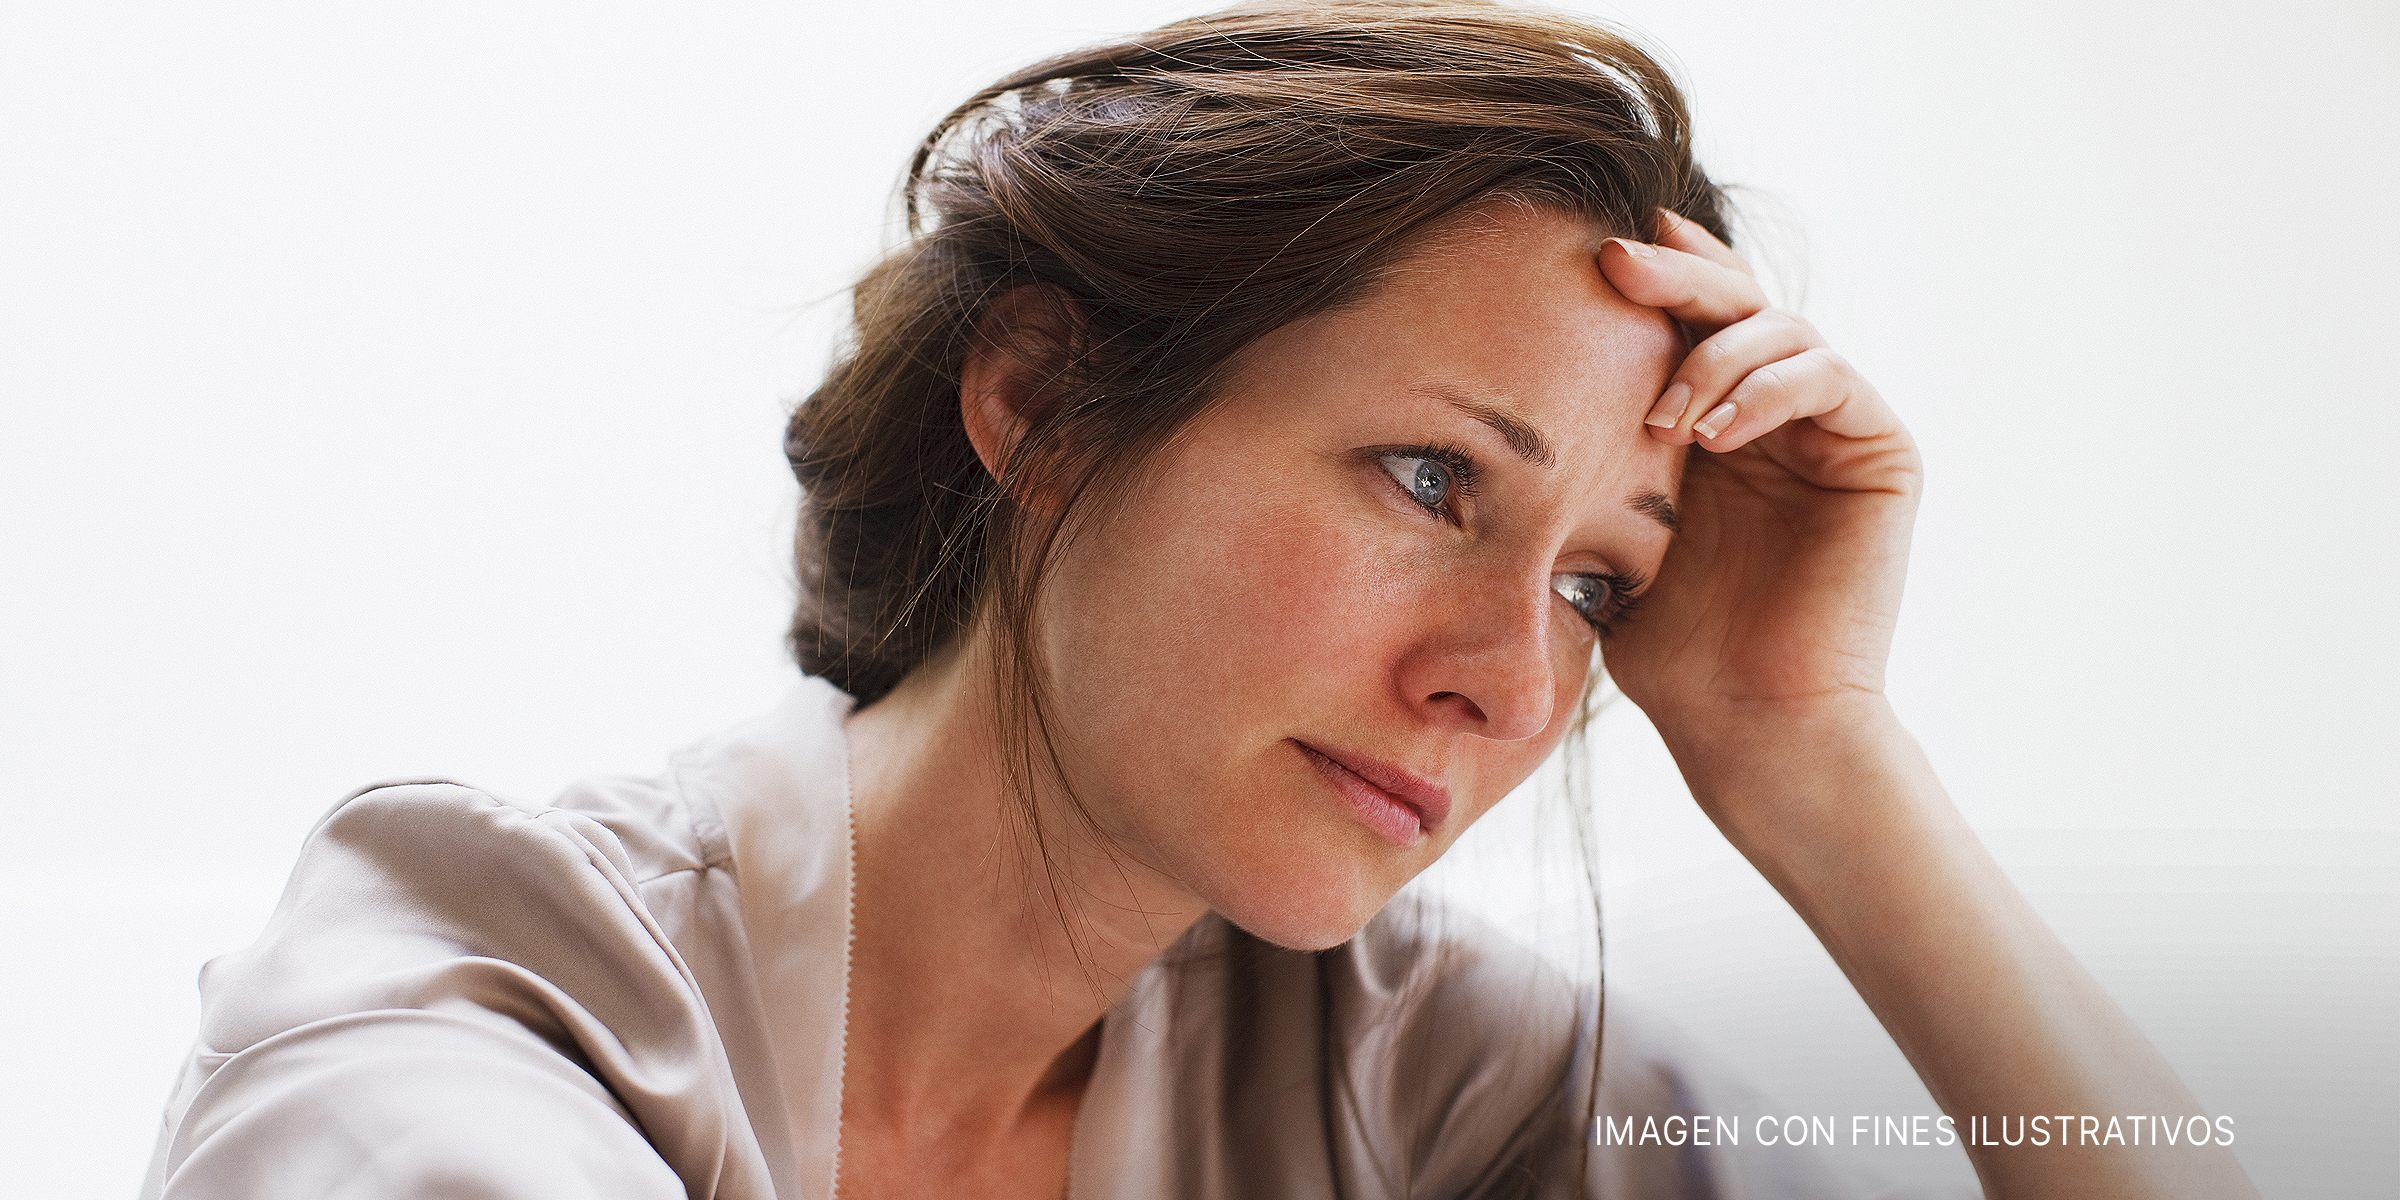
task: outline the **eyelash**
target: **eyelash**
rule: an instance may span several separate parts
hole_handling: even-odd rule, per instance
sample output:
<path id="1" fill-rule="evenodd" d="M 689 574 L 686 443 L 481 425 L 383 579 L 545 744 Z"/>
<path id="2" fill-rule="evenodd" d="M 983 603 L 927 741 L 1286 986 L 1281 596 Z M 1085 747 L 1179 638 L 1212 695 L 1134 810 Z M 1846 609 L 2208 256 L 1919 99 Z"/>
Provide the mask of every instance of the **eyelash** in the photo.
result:
<path id="1" fill-rule="evenodd" d="M 1447 500 L 1475 495 L 1479 477 L 1473 457 L 1461 447 L 1448 444 L 1377 448 L 1369 453 L 1386 483 L 1420 509 L 1455 526 L 1464 522 Z M 1603 639 L 1618 625 L 1631 617 L 1638 609 L 1643 598 L 1637 594 L 1648 581 L 1640 572 L 1576 572 L 1600 580 L 1609 588 L 1609 597 L 1596 616 L 1578 615 Z M 1451 476 L 1452 489 L 1442 506 L 1428 505 L 1379 468 L 1383 459 L 1396 456 L 1419 458 L 1441 465 Z"/>

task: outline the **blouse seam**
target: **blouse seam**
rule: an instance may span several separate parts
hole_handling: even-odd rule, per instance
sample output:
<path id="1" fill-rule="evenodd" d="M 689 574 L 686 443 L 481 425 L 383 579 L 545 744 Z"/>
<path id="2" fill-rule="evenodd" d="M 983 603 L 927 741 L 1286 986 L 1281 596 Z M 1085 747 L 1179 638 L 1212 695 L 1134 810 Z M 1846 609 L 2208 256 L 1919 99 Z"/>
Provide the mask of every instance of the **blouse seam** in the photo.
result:
<path id="1" fill-rule="evenodd" d="M 670 762 L 671 789 L 682 812 L 682 819 L 694 839 L 695 857 L 703 868 L 728 865 L 732 859 L 730 834 L 724 823 L 723 809 L 695 776 L 696 772 L 686 755 L 678 753 Z"/>
<path id="2" fill-rule="evenodd" d="M 416 787 L 447 787 L 470 793 L 492 807 L 514 809 L 536 819 L 533 827 L 553 836 L 556 831 L 544 829 L 538 818 L 549 812 L 588 820 L 614 835 L 605 822 L 585 810 L 562 806 L 552 801 L 531 804 L 515 801 L 487 788 L 443 775 L 393 777 L 360 787 L 328 809 L 311 832 L 311 837 L 356 801 L 383 790 Z M 703 871 L 725 865 L 730 859 L 729 853 L 719 853 L 724 839 L 711 840 L 694 815 L 679 769 L 674 771 L 677 780 L 673 790 L 683 813 L 683 822 L 693 835 L 693 863 L 668 867 L 648 875 L 629 869 L 623 876 L 637 888 L 678 874 Z M 627 866 L 640 867 L 627 850 Z"/>
<path id="3" fill-rule="evenodd" d="M 847 1083 L 848 1024 L 851 972 L 855 946 L 856 835 L 853 773 L 848 760 L 848 733 L 837 725 L 843 753 L 844 813 L 844 944 L 841 974 L 842 988 L 837 1018 L 836 1097 L 840 1096 Z M 828 1195 L 830 1200 L 839 1200 L 842 1141 L 837 1100 Z"/>

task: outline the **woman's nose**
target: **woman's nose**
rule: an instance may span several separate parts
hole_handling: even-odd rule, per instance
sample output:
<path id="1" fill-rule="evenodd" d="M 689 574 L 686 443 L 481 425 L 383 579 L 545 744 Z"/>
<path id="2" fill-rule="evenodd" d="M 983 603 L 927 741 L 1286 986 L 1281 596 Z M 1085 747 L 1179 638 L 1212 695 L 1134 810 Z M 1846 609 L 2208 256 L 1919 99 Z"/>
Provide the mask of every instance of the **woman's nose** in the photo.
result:
<path id="1" fill-rule="evenodd" d="M 1553 597 L 1545 583 L 1478 587 L 1453 596 L 1442 621 L 1430 630 L 1408 662 L 1401 681 L 1411 703 L 1466 732 L 1497 741 L 1518 741 L 1542 733 L 1552 718 L 1558 688 L 1552 644 Z"/>

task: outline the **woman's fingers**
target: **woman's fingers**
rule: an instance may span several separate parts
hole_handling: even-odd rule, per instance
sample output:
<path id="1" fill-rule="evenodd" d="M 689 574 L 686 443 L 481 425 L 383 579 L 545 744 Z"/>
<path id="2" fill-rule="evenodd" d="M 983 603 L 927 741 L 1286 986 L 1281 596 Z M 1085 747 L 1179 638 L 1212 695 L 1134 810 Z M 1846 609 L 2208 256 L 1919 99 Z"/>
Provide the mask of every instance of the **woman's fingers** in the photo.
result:
<path id="1" fill-rule="evenodd" d="M 1827 348 L 1818 347 L 1757 367 L 1695 420 L 1691 430 L 1700 443 L 1715 452 L 1731 451 L 1790 421 L 1823 416 L 1840 408 L 1855 395 L 1856 375 L 1840 357 Z"/>
<path id="2" fill-rule="evenodd" d="M 1608 241 L 1597 258 L 1603 274 L 1622 295 L 1637 304 L 1663 309 L 1680 323 L 1695 343 L 1767 307 L 1767 301 L 1757 282 L 1735 258 L 1732 266 L 1671 246 L 1660 246 L 1619 238 Z"/>
<path id="3" fill-rule="evenodd" d="M 1735 449 L 1788 422 L 1807 419 L 1826 432 L 1854 440 L 1904 433 L 1901 424 L 1875 391 L 1802 317 L 1770 306 L 1747 263 L 1698 224 L 1662 210 L 1657 245 L 1613 238 L 1598 255 L 1603 276 L 1627 299 L 1667 311 L 1695 343 L 1644 420 L 1658 439 L 1675 445 L 1696 442 L 1718 453 Z"/>
<path id="4" fill-rule="evenodd" d="M 1706 259 L 1748 275 L 1755 275 L 1750 265 L 1728 246 L 1698 224 L 1662 208 L 1659 213 L 1659 231 L 1658 244 Z"/>
<path id="5" fill-rule="evenodd" d="M 1826 432 L 1851 440 L 1884 437 L 1901 433 L 1902 426 L 1871 385 L 1839 354 L 1820 344 L 1752 368 L 1721 396 L 1690 406 L 1676 429 L 1655 429 L 1662 441 L 1697 442 L 1714 453 L 1735 450 L 1789 422 L 1807 420 Z"/>
<path id="6" fill-rule="evenodd" d="M 1768 309 L 1726 327 L 1691 349 L 1672 377 L 1644 422 L 1658 430 L 1686 433 L 1721 404 L 1749 373 L 1762 365 L 1798 355 L 1825 343 L 1809 323 L 1784 310 Z"/>

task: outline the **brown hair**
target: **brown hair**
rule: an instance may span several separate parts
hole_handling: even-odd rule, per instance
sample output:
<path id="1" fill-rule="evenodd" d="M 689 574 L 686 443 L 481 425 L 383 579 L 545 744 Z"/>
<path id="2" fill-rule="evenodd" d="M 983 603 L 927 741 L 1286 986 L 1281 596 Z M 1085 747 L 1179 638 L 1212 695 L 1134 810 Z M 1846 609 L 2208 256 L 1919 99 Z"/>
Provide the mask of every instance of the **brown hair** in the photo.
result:
<path id="1" fill-rule="evenodd" d="M 1670 209 L 1725 238 L 1718 191 L 1692 160 L 1685 104 L 1663 68 L 1622 33 L 1563 16 L 1466 0 L 1248 4 L 1040 63 L 990 85 L 947 116 L 918 147 L 903 187 L 910 236 L 857 284 L 852 338 L 823 383 L 790 418 L 785 451 L 805 495 L 796 539 L 800 598 L 789 637 L 798 664 L 871 705 L 980 615 L 991 620 L 1011 683 L 1002 696 L 1040 728 L 1040 675 L 1027 650 L 1033 603 L 1065 516 L 1040 521 L 1005 498 L 1035 489 L 1087 514 L 1124 490 L 1156 449 L 1202 409 L 1233 357 L 1269 330 L 1361 298 L 1429 222 L 1498 193 L 1560 208 L 1635 237 L 1654 237 L 1656 210 Z M 1069 308 L 1075 334 L 1050 393 L 995 480 L 968 443 L 960 412 L 961 370 L 980 318 L 998 296 L 1031 284 Z"/>

